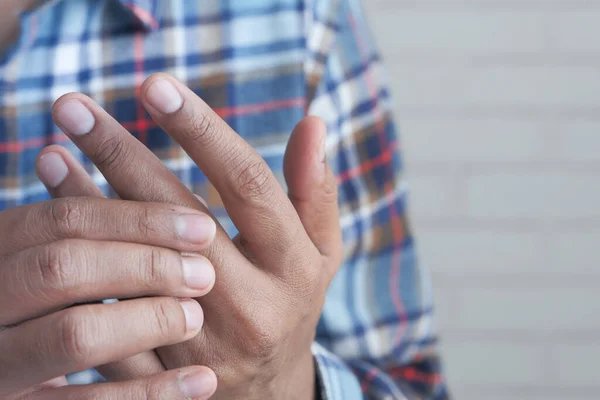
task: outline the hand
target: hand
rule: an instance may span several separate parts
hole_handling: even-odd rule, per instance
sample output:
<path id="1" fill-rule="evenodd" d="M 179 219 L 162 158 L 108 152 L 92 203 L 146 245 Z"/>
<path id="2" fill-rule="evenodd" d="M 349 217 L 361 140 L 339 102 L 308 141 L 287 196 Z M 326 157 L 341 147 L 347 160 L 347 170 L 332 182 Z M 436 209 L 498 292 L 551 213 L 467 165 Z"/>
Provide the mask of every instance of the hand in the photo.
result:
<path id="1" fill-rule="evenodd" d="M 214 284 L 214 269 L 208 260 L 200 256 L 182 257 L 181 252 L 193 252 L 205 248 L 214 238 L 215 225 L 211 218 L 196 210 L 178 206 L 104 199 L 72 157 L 63 153 L 69 167 L 69 176 L 64 180 L 63 195 L 73 188 L 87 197 L 71 197 L 10 209 L 0 213 L 0 374 L 0 399 L 27 399 L 40 397 L 44 399 L 85 398 L 156 398 L 156 393 L 168 394 L 171 399 L 185 399 L 203 389 L 206 396 L 211 395 L 217 385 L 214 373 L 206 367 L 192 367 L 120 384 L 81 386 L 66 386 L 65 374 L 122 359 L 158 347 L 188 340 L 199 334 L 203 321 L 202 309 L 193 298 L 205 295 Z M 113 304 L 80 304 L 115 297 L 132 299 Z M 60 179 L 66 170 L 45 170 L 41 173 L 51 180 Z M 39 162 L 43 168 L 57 155 L 49 154 Z"/>
<path id="2" fill-rule="evenodd" d="M 161 361 L 168 369 L 193 364 L 207 365 L 217 373 L 219 386 L 214 398 L 224 399 L 285 398 L 311 399 L 314 394 L 314 371 L 311 348 L 327 288 L 341 260 L 341 236 L 338 217 L 336 182 L 324 159 L 325 128 L 317 118 L 306 118 L 296 128 L 290 139 L 285 159 L 284 171 L 289 190 L 288 198 L 265 162 L 255 151 L 190 90 L 169 76 L 159 74 L 148 79 L 142 87 L 142 102 L 155 121 L 178 142 L 203 171 L 218 191 L 230 216 L 241 234 L 231 241 L 220 227 L 213 244 L 202 252 L 215 266 L 217 277 L 214 289 L 200 300 L 205 313 L 205 327 L 197 337 L 185 343 L 156 349 Z M 203 206 L 160 161 L 94 102 L 81 94 L 69 94 L 58 100 L 54 108 L 55 121 L 84 153 L 96 164 L 121 198 L 132 200 L 171 203 L 206 210 Z M 132 376 L 132 363 L 127 362 L 108 375 L 118 378 L 119 374 Z"/>

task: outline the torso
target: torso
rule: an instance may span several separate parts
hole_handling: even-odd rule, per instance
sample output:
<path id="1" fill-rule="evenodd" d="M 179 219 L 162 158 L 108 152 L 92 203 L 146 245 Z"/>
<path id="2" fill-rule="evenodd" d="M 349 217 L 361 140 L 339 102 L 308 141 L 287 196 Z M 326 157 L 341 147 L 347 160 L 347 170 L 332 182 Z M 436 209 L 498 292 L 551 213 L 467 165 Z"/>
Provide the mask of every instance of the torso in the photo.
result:
<path id="1" fill-rule="evenodd" d="M 27 203 L 46 200 L 49 196 L 35 175 L 34 159 L 43 146 L 54 143 L 67 146 L 84 164 L 100 183 L 101 177 L 93 167 L 53 124 L 50 114 L 52 103 L 60 96 L 69 92 L 83 92 L 94 99 L 169 166 L 183 182 L 206 199 L 216 215 L 226 220 L 219 197 L 200 170 L 192 165 L 176 143 L 149 119 L 138 99 L 139 85 L 150 74 L 163 71 L 174 75 L 198 94 L 262 155 L 280 178 L 283 154 L 290 132 L 305 113 L 307 85 L 303 65 L 305 50 L 304 14 L 298 10 L 295 1 L 261 0 L 256 6 L 250 1 L 243 12 L 229 15 L 227 2 L 204 0 L 200 2 L 174 2 L 162 9 L 163 24 L 159 30 L 144 33 L 127 26 L 127 14 L 111 0 L 59 1 L 25 22 L 19 49 L 0 70 L 0 210 Z M 184 11 L 183 4 L 191 25 L 184 31 L 181 27 Z M 264 10 L 277 10 L 267 14 Z"/>

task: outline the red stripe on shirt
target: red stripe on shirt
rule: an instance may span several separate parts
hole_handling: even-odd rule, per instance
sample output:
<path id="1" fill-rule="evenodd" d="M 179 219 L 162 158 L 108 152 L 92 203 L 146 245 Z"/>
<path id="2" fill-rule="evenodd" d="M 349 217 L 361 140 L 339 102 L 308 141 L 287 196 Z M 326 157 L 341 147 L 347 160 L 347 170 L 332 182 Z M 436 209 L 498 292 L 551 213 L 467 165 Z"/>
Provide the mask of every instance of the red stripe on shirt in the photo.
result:
<path id="1" fill-rule="evenodd" d="M 396 140 L 390 143 L 388 148 L 376 157 L 365 161 L 360 165 L 345 171 L 337 176 L 338 185 L 368 172 L 376 168 L 389 163 L 392 159 L 393 152 L 395 151 L 397 144 Z"/>
<path id="2" fill-rule="evenodd" d="M 297 98 L 284 99 L 263 103 L 246 105 L 229 107 L 214 108 L 214 111 L 222 118 L 227 118 L 229 117 L 269 111 L 280 109 L 298 107 L 305 107 L 306 100 L 302 96 Z"/>
<path id="3" fill-rule="evenodd" d="M 147 144 L 147 134 L 148 122 L 146 118 L 146 114 L 143 106 L 141 102 L 141 87 L 145 78 L 144 73 L 144 34 L 140 32 L 135 34 L 134 39 L 135 80 L 136 100 L 136 116 L 135 131 L 137 134 L 138 140 L 144 144 Z"/>
<path id="4" fill-rule="evenodd" d="M 305 98 L 291 98 L 257 104 L 238 106 L 215 108 L 214 111 L 223 118 L 250 114 L 281 109 L 297 107 L 304 107 Z M 56 133 L 48 137 L 31 139 L 19 142 L 10 142 L 0 143 L 0 152 L 11 153 L 44 146 L 54 143 L 62 143 L 69 140 L 63 133 Z M 145 132 L 158 126 L 154 120 L 142 118 L 135 121 L 123 122 L 122 125 L 127 131 Z"/>
<path id="5" fill-rule="evenodd" d="M 423 372 L 411 367 L 401 367 L 397 368 L 394 368 L 387 371 L 392 377 L 397 377 L 405 379 L 409 381 L 417 382 L 432 385 L 438 384 L 442 382 L 442 375 L 438 373 L 427 373 Z"/>
<path id="6" fill-rule="evenodd" d="M 149 25 L 153 29 L 158 29 L 159 25 L 157 20 L 153 16 L 153 15 L 146 10 L 136 5 L 132 4 L 126 4 L 126 7 L 130 9 L 140 20 Z"/>
<path id="7" fill-rule="evenodd" d="M 395 345 L 401 344 L 406 328 L 406 313 L 400 293 L 400 283 L 401 247 L 403 239 L 403 229 L 401 223 L 400 217 L 395 207 L 395 202 L 391 201 L 389 205 L 390 221 L 392 232 L 394 247 L 391 262 L 390 290 L 393 306 L 398 316 L 399 324 L 398 332 L 395 335 L 393 341 Z M 376 123 L 375 127 L 379 137 L 381 151 L 384 153 L 390 149 L 390 145 L 386 137 L 384 117 L 384 113 L 379 106 L 377 85 L 368 71 L 365 71 L 365 77 L 366 87 L 372 100 L 373 110 L 376 117 Z M 365 51 L 365 44 L 361 35 L 358 31 L 357 24 L 352 14 L 348 16 L 358 47 L 361 59 L 364 64 L 368 66 L 369 58 Z M 391 163 L 387 163 L 387 173 L 390 177 L 386 181 L 384 188 L 385 194 L 390 196 L 394 193 L 393 180 L 394 171 Z M 361 386 L 366 389 L 372 380 L 374 375 L 369 374 L 364 378 Z"/>
<path id="8" fill-rule="evenodd" d="M 10 142 L 0 143 L 0 152 L 7 153 L 16 152 L 20 152 L 32 148 L 36 148 L 46 146 L 53 143 L 57 143 L 69 141 L 67 137 L 62 133 L 58 133 L 50 136 L 25 140 L 21 142 Z"/>

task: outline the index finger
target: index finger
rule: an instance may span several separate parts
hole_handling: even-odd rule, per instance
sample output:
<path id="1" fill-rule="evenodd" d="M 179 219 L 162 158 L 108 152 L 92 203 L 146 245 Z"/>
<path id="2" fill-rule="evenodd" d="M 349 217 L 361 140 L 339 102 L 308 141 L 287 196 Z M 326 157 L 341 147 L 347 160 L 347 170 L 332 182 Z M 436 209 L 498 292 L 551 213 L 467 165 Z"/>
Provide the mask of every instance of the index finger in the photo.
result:
<path id="1" fill-rule="evenodd" d="M 214 221 L 207 215 L 194 210 L 179 206 L 153 203 L 145 203 L 90 197 L 72 197 L 52 200 L 14 208 L 0 214 L 0 241 L 3 245 L 0 256 L 64 239 L 82 239 L 112 241 L 120 241 L 165 247 L 187 252 L 199 251 L 209 245 L 214 237 L 216 229 Z"/>
<path id="2" fill-rule="evenodd" d="M 191 90 L 166 74 L 156 74 L 148 79 L 142 87 L 142 102 L 155 121 L 172 137 L 176 140 L 202 170 L 218 191 L 231 218 L 254 255 L 259 258 L 275 259 L 279 262 L 269 264 L 285 265 L 282 259 L 291 247 L 298 243 L 299 234 L 305 234 L 297 214 L 283 189 L 262 157 L 232 129 L 201 99 Z"/>

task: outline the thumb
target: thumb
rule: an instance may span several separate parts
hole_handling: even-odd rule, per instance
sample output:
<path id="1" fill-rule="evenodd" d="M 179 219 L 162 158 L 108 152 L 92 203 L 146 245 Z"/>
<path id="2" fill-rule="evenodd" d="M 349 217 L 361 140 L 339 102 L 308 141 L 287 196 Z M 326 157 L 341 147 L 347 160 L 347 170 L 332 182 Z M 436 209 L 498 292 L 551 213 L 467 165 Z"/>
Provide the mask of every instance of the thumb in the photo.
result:
<path id="1" fill-rule="evenodd" d="M 326 161 L 325 143 L 326 135 L 326 128 L 321 119 L 309 116 L 300 121 L 291 135 L 284 158 L 284 175 L 288 187 L 289 197 L 294 206 L 309 237 L 322 255 L 335 259 L 335 268 L 340 262 L 342 244 L 339 217 L 336 180 Z"/>

